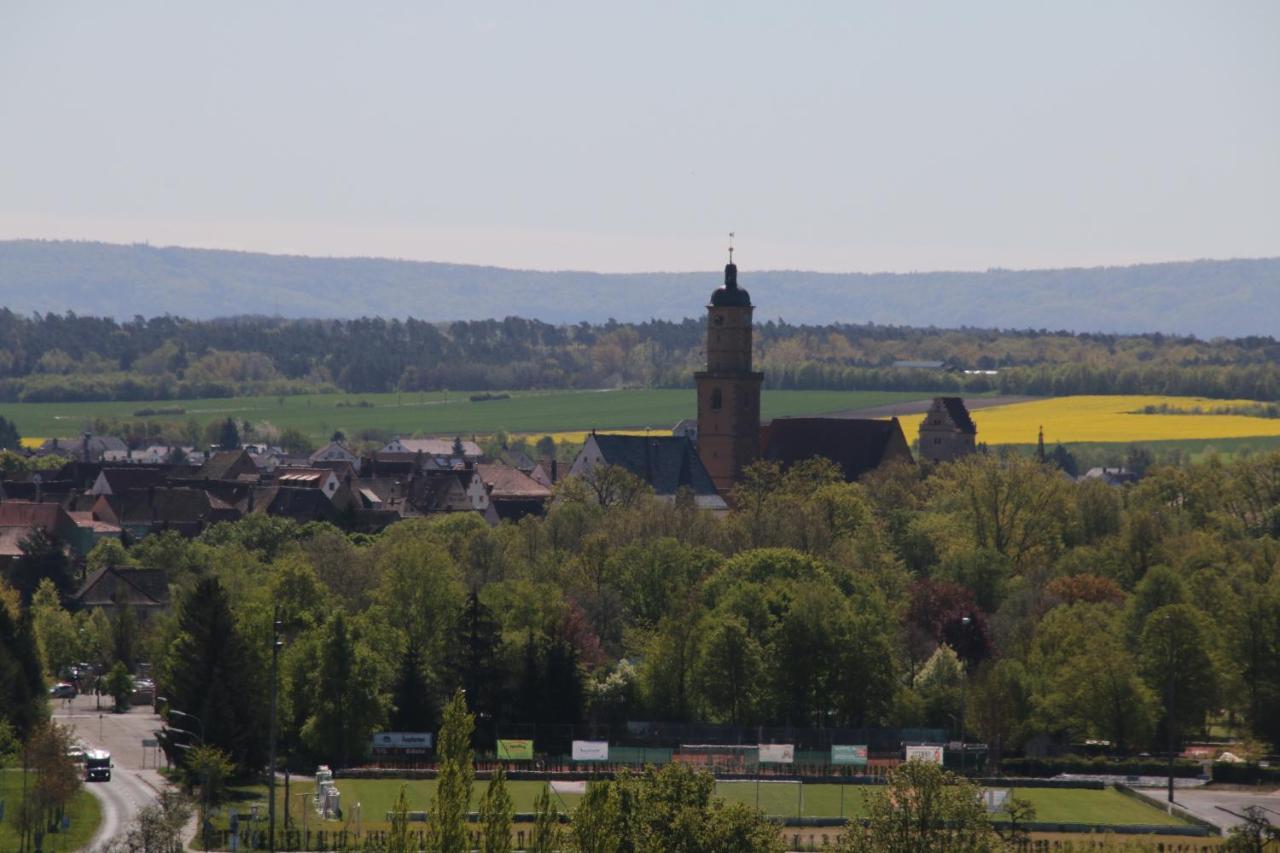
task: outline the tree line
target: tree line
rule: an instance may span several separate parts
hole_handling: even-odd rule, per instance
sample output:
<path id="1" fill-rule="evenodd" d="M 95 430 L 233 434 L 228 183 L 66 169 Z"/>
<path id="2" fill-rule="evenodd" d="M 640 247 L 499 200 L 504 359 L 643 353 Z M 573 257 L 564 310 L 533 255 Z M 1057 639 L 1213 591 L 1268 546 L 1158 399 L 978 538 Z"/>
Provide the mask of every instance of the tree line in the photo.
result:
<path id="1" fill-rule="evenodd" d="M 699 320 L 557 325 L 514 317 L 497 320 L 437 323 L 417 319 L 289 320 L 256 316 L 199 322 L 170 316 L 124 321 L 66 313 L 22 316 L 0 308 L 0 401 L 47 402 L 105 400 L 157 401 L 256 394 L 275 395 L 321 391 L 370 392 L 618 387 L 688 387 L 704 360 L 705 323 Z M 795 325 L 769 320 L 756 326 L 756 358 L 771 388 L 903 390 L 1044 395 L 1081 394 L 1170 394 L 1271 401 L 1280 399 L 1280 343 L 1271 337 L 1205 340 L 1162 335 L 1078 334 L 1040 330 L 927 329 L 867 324 Z M 894 367 L 898 361 L 944 361 L 952 372 Z"/>

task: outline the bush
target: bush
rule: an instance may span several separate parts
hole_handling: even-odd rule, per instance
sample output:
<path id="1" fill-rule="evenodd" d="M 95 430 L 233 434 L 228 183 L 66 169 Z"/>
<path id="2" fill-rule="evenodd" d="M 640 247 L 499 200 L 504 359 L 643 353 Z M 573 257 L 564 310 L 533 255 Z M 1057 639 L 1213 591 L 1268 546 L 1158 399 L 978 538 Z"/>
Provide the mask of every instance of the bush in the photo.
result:
<path id="1" fill-rule="evenodd" d="M 1001 761 L 1001 770 L 1004 775 L 1040 778 L 1052 777 L 1062 773 L 1088 774 L 1165 776 L 1168 772 L 1168 762 L 1150 759 L 1128 759 L 1088 758 L 1072 756 L 1038 759 L 1034 758 L 1006 758 Z M 1194 778 L 1203 774 L 1200 763 L 1186 761 L 1174 761 L 1174 776 L 1181 778 Z"/>
<path id="2" fill-rule="evenodd" d="M 1244 764 L 1220 762 L 1212 764 L 1212 780 L 1216 783 L 1224 783 L 1254 785 L 1269 785 L 1280 784 L 1280 767 L 1264 767 L 1257 764 Z"/>

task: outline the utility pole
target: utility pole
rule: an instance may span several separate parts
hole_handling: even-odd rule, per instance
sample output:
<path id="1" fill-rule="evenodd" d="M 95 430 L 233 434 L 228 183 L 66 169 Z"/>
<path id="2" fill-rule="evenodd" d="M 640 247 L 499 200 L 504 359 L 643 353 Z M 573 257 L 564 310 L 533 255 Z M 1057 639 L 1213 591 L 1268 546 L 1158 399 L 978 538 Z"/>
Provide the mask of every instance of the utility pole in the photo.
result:
<path id="1" fill-rule="evenodd" d="M 275 609 L 273 621 L 270 717 L 268 799 L 268 850 L 274 853 L 276 849 L 275 826 L 275 807 L 276 739 L 278 688 L 278 658 L 282 643 L 279 637 L 282 622 L 279 618 L 279 605 Z"/>
<path id="2" fill-rule="evenodd" d="M 1167 797 L 1170 804 L 1174 803 L 1174 750 L 1175 746 L 1174 725 L 1174 677 L 1175 663 L 1173 629 L 1172 623 L 1166 613 L 1163 619 L 1167 633 L 1168 652 L 1167 665 L 1166 706 L 1166 726 L 1168 757 L 1168 790 Z"/>

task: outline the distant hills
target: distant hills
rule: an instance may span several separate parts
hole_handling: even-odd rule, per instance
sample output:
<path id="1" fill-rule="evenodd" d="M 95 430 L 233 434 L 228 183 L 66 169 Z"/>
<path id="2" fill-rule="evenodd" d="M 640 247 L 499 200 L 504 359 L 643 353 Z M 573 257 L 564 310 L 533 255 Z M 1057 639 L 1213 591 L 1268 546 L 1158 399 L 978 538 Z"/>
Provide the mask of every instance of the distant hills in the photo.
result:
<path id="1" fill-rule="evenodd" d="M 0 242 L 0 305 L 20 313 L 52 311 L 123 318 L 169 314 L 201 319 L 250 314 L 329 318 L 413 316 L 434 321 L 520 316 L 558 323 L 676 319 L 697 315 L 722 276 L 720 272 L 605 274 L 574 271 L 542 271 L 370 258 L 323 258 L 139 245 L 23 240 Z M 1196 261 L 1078 269 L 911 273 L 830 273 L 741 270 L 740 281 L 751 292 L 759 321 L 780 318 L 794 323 L 863 322 L 917 326 L 1062 329 L 1080 332 L 1184 332 L 1207 338 L 1280 334 L 1280 258 Z"/>

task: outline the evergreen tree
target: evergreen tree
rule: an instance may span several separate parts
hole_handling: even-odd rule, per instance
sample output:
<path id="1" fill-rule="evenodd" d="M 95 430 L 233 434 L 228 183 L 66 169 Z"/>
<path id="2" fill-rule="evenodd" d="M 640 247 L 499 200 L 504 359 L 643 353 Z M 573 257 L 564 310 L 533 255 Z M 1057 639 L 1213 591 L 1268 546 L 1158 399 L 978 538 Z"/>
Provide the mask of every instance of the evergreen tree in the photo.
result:
<path id="1" fill-rule="evenodd" d="M 63 542 L 55 533 L 51 533 L 39 526 L 33 526 L 29 534 L 19 544 L 22 553 L 11 569 L 10 582 L 19 593 L 24 604 L 29 603 L 41 580 L 47 578 L 53 581 L 64 600 L 71 594 L 73 585 L 72 568 Z"/>
<path id="2" fill-rule="evenodd" d="M 224 450 L 234 450 L 239 448 L 241 444 L 240 432 L 234 418 L 228 417 L 223 423 L 220 430 L 218 443 L 220 448 Z"/>
<path id="3" fill-rule="evenodd" d="M 468 704 L 475 715 L 483 738 L 491 737 L 496 717 L 502 705 L 501 630 L 499 624 L 488 607 L 481 603 L 474 589 L 468 596 L 460 614 L 457 628 L 454 635 L 450 666 L 454 682 L 464 690 Z"/>
<path id="4" fill-rule="evenodd" d="M 132 606 L 126 603 L 117 606 L 116 613 L 112 622 L 112 644 L 115 661 L 123 664 L 127 672 L 132 672 L 135 666 L 139 641 L 137 619 Z"/>
<path id="5" fill-rule="evenodd" d="M 0 415 L 0 450 L 12 450 L 16 451 L 21 449 L 21 440 L 16 425 L 11 421 Z"/>
<path id="6" fill-rule="evenodd" d="M 548 642 L 543 656 L 542 679 L 544 699 L 542 703 L 544 722 L 564 724 L 578 723 L 581 719 L 584 703 L 584 685 L 576 649 L 564 639 L 555 639 Z"/>
<path id="7" fill-rule="evenodd" d="M 472 744 L 474 718 L 467 708 L 465 694 L 459 689 L 445 708 L 437 742 L 438 772 L 435 798 L 430 809 L 427 831 L 427 849 L 441 853 L 466 853 L 471 849 L 467 829 L 467 818 L 474 775 Z"/>
<path id="8" fill-rule="evenodd" d="M 259 768 L 264 760 L 263 735 L 267 728 L 265 718 L 268 705 L 259 663 L 253 660 L 231 613 L 228 594 L 215 577 L 205 577 L 199 581 L 183 603 L 178 618 L 178 636 L 171 645 L 163 668 L 162 693 L 169 701 L 169 707 L 196 716 L 202 725 L 195 724 L 185 717 L 175 718 L 172 723 L 179 728 L 201 732 L 205 743 L 223 749 L 241 770 Z"/>
<path id="9" fill-rule="evenodd" d="M 426 732 L 435 730 L 438 722 L 438 711 L 431 692 L 430 685 L 424 673 L 424 662 L 420 648 L 410 641 L 402 655 L 392 700 L 393 704 L 390 720 L 393 731 Z"/>
<path id="10" fill-rule="evenodd" d="M 346 618 L 340 610 L 328 621 L 320 646 L 314 690 L 310 703 L 311 712 L 302 729 L 302 741 L 320 759 L 344 768 L 361 757 L 373 731 L 384 717 L 384 707 L 379 693 L 378 672 L 366 649 L 360 648 L 348 631 Z"/>
<path id="11" fill-rule="evenodd" d="M 26 740 L 48 716 L 48 705 L 31 612 L 26 610 L 16 621 L 6 606 L 0 606 L 0 720 L 8 720 L 12 725 L 19 740 Z"/>
<path id="12" fill-rule="evenodd" d="M 512 799 L 506 788 L 504 770 L 500 766 L 494 770 L 479 806 L 479 816 L 484 832 L 481 853 L 512 853 L 512 833 L 513 811 Z"/>

